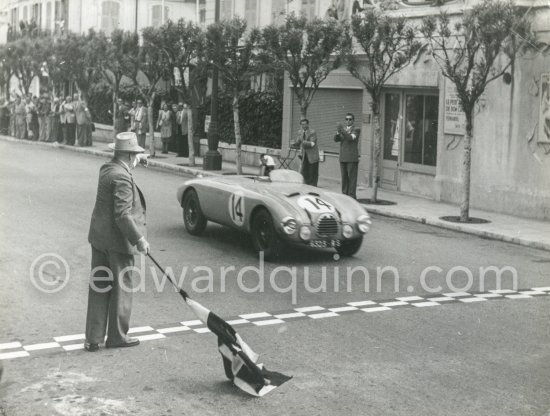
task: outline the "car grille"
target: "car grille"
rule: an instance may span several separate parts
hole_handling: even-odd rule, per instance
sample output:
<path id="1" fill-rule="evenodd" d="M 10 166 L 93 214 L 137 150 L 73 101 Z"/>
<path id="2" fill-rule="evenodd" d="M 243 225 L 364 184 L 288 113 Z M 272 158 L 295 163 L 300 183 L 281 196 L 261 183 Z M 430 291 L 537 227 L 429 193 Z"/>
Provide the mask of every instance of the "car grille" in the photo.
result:
<path id="1" fill-rule="evenodd" d="M 338 224 L 336 220 L 333 215 L 329 214 L 325 214 L 320 216 L 317 222 L 316 229 L 318 235 L 322 237 L 328 237 L 335 236 L 338 232 Z"/>

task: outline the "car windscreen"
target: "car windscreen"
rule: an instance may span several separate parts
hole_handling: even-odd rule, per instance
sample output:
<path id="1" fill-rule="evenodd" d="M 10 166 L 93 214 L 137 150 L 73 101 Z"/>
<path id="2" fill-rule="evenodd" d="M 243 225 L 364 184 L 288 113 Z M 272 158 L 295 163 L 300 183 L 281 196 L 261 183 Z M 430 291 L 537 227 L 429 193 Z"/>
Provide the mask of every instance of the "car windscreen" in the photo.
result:
<path id="1" fill-rule="evenodd" d="M 299 173 L 293 170 L 281 169 L 275 169 L 268 174 L 272 182 L 279 182 L 298 183 L 302 184 L 304 181 L 303 176 Z"/>

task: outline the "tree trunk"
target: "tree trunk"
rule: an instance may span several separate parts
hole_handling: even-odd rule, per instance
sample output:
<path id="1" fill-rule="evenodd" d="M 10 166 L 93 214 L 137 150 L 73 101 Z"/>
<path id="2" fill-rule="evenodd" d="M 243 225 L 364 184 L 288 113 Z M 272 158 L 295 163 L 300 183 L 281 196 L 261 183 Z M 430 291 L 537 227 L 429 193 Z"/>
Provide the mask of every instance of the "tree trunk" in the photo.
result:
<path id="1" fill-rule="evenodd" d="M 193 110 L 190 106 L 187 110 L 188 124 L 188 138 L 189 156 L 188 158 L 189 162 L 189 166 L 195 166 L 194 140 L 194 135 L 193 114 Z"/>
<path id="2" fill-rule="evenodd" d="M 307 112 L 308 106 L 305 104 L 301 104 L 300 107 L 301 120 L 306 119 L 307 119 Z"/>
<path id="3" fill-rule="evenodd" d="M 380 182 L 380 166 L 381 162 L 380 158 L 381 154 L 381 137 L 380 118 L 380 114 L 376 109 L 373 113 L 374 139 L 373 165 L 373 170 L 374 179 L 373 186 L 372 203 L 377 203 L 377 195 Z"/>
<path id="4" fill-rule="evenodd" d="M 149 129 L 150 139 L 149 152 L 151 157 L 155 157 L 155 141 L 154 136 L 155 128 L 153 116 L 153 105 L 156 93 L 152 92 L 148 97 L 148 110 Z"/>
<path id="5" fill-rule="evenodd" d="M 112 105 L 113 111 L 112 110 L 113 119 L 113 129 L 115 132 L 115 127 L 117 112 L 116 104 L 117 96 L 115 91 L 113 91 L 112 96 Z"/>
<path id="6" fill-rule="evenodd" d="M 462 175 L 462 200 L 460 206 L 460 222 L 468 222 L 469 218 L 470 196 L 471 161 L 471 148 L 473 128 L 473 110 L 471 110 L 466 112 L 466 130 L 464 138 L 464 149 Z"/>
<path id="7" fill-rule="evenodd" d="M 237 93 L 234 94 L 233 101 L 233 107 L 234 125 L 235 133 L 236 155 L 236 166 L 238 175 L 242 175 L 241 156 L 241 137 L 239 115 L 239 110 L 238 106 L 239 102 Z"/>

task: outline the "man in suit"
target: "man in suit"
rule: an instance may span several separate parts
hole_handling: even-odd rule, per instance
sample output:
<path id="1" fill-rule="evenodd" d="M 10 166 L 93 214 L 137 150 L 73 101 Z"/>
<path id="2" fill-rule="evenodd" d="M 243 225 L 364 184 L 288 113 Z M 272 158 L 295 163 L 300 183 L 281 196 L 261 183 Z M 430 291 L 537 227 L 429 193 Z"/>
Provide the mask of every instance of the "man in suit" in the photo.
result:
<path id="1" fill-rule="evenodd" d="M 301 128 L 298 133 L 297 139 L 292 146 L 301 148 L 301 156 L 302 162 L 301 169 L 301 173 L 304 178 L 304 182 L 308 185 L 317 186 L 318 180 L 319 160 L 320 162 L 319 154 L 319 150 L 317 142 L 317 135 L 315 130 L 309 128 L 309 119 L 302 119 L 300 122 Z"/>
<path id="2" fill-rule="evenodd" d="M 143 101 L 139 98 L 136 103 L 136 108 L 134 116 L 134 130 L 137 136 L 139 146 L 144 148 L 146 144 L 146 135 L 149 129 L 148 117 L 147 108 L 143 105 Z"/>
<path id="3" fill-rule="evenodd" d="M 360 129 L 354 126 L 354 115 L 347 112 L 345 119 L 345 127 L 338 123 L 337 132 L 334 138 L 334 142 L 340 142 L 340 153 L 339 158 L 341 170 L 342 182 L 342 193 L 350 196 L 356 200 L 356 192 L 359 156 L 358 146 L 360 135 Z"/>
<path id="4" fill-rule="evenodd" d="M 108 145 L 115 151 L 113 159 L 102 166 L 100 170 L 96 201 L 91 220 L 88 239 L 92 247 L 91 274 L 87 309 L 85 349 L 92 352 L 97 351 L 107 332 L 106 348 L 111 348 L 136 346 L 140 340 L 127 337 L 132 305 L 132 272 L 134 264 L 134 255 L 139 253 L 147 254 L 150 248 L 146 238 L 146 207 L 143 195 L 134 182 L 131 170 L 141 161 L 144 150 L 138 145 L 135 133 L 128 132 L 117 135 L 115 143 Z"/>

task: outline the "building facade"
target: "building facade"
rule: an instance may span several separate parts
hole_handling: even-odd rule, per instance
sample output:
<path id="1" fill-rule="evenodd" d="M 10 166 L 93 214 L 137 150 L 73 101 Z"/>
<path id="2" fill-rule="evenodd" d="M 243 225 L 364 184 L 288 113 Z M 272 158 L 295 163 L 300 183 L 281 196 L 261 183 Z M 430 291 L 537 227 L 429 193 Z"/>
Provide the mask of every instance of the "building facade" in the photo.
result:
<path id="1" fill-rule="evenodd" d="M 471 207 L 546 220 L 550 219 L 550 55 L 547 48 L 542 47 L 518 59 L 508 75 L 490 84 L 476 112 L 472 148 Z M 391 79 L 384 90 L 381 106 L 382 147 L 381 188 L 458 204 L 461 198 L 461 172 L 463 152 L 464 118 L 458 106 L 453 88 L 440 73 L 439 68 L 428 55 L 419 55 L 414 62 Z M 59 33 L 67 30 L 82 33 L 92 28 L 109 32 L 117 28 L 139 32 L 143 27 L 160 25 L 167 20 L 185 19 L 195 21 L 205 26 L 214 21 L 215 0 L 2 0 L 8 4 L 0 11 L 0 43 L 9 31 L 20 30 L 20 21 Z M 356 124 L 361 127 L 359 185 L 366 187 L 373 186 L 373 129 L 370 97 L 363 85 L 343 67 L 332 72 L 322 84 L 308 110 L 311 127 L 317 131 L 324 157 L 320 164 L 320 176 L 339 181 L 338 147 L 333 139 L 336 122 L 342 122 L 347 111 L 355 114 Z M 250 26 L 262 26 L 283 21 L 285 13 L 303 13 L 309 17 L 324 17 L 331 4 L 338 10 L 338 18 L 349 18 L 360 2 L 349 0 L 220 0 L 220 15 L 221 19 L 239 16 L 245 18 Z M 482 0 L 362 0 L 361 7 L 378 7 L 381 2 L 391 3 L 394 9 L 387 13 L 406 16 L 411 24 L 419 25 L 424 15 L 439 14 L 442 8 L 456 17 Z M 287 79 L 284 93 L 282 153 L 286 153 L 299 127 L 300 110 Z M 550 44 L 550 10 L 547 0 L 516 0 L 516 4 L 528 7 L 536 16 L 533 27 L 539 42 Z"/>

